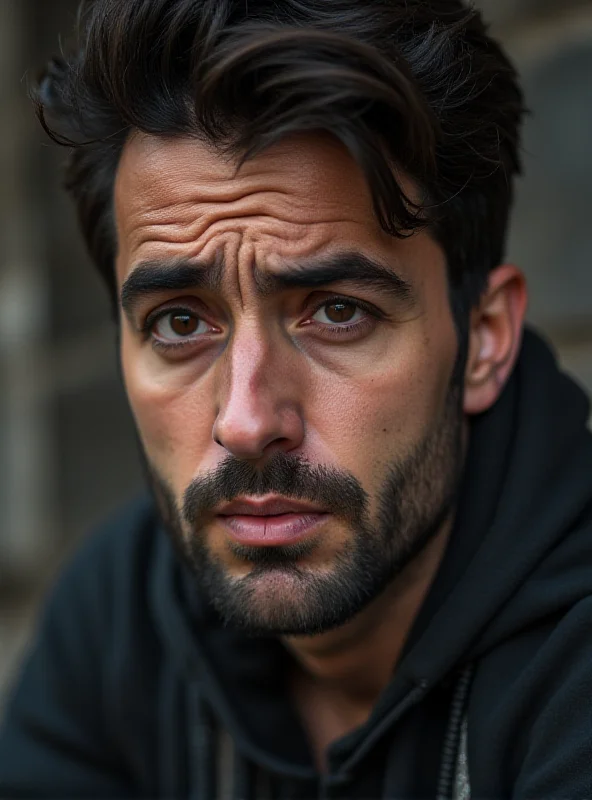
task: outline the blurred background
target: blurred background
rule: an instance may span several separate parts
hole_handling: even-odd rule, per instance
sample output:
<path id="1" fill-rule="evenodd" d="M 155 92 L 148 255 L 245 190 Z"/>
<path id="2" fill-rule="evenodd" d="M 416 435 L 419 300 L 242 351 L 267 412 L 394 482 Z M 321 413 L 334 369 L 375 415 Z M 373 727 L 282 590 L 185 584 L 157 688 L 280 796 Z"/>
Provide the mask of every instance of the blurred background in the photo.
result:
<path id="1" fill-rule="evenodd" d="M 0 387 L 0 703 L 32 629 L 44 593 L 71 549 L 96 523 L 142 486 L 132 426 L 118 377 L 114 338 L 106 296 L 77 235 L 74 213 L 61 188 L 60 166 L 65 152 L 47 142 L 37 124 L 27 94 L 27 83 L 60 45 L 60 34 L 68 37 L 75 23 L 77 0 L 0 0 Z M 508 255 L 530 276 L 530 318 L 554 342 L 566 369 L 592 390 L 592 0 L 483 0 L 477 2 L 520 69 L 532 115 L 527 124 L 525 143 L 526 178 L 521 182 Z"/>

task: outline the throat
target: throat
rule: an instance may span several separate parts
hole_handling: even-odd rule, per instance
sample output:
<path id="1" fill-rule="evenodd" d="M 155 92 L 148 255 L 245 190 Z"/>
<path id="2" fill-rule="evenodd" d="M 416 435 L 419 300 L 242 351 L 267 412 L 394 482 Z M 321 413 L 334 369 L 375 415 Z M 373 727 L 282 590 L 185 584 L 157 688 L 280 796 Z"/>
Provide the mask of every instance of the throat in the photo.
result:
<path id="1" fill-rule="evenodd" d="M 367 722 L 379 698 L 391 681 L 410 631 L 440 564 L 448 541 L 450 526 L 446 525 L 424 550 L 378 598 L 345 626 L 317 637 L 289 637 L 283 642 L 295 659 L 290 684 L 291 697 L 309 740 L 317 766 L 322 771 L 326 771 L 326 751 L 331 744 Z"/>
<path id="2" fill-rule="evenodd" d="M 324 685 L 313 682 L 298 669 L 292 677 L 291 687 L 292 699 L 306 734 L 316 767 L 320 773 L 328 772 L 327 751 L 331 744 L 367 722 L 373 708 L 374 702 L 352 702 L 349 697 Z"/>

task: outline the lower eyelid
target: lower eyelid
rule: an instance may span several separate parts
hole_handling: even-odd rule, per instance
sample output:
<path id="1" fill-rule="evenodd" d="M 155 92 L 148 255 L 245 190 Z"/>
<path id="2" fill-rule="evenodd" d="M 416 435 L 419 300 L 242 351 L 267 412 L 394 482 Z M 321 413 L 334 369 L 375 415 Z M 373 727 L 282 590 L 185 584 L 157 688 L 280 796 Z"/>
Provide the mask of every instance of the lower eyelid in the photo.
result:
<path id="1" fill-rule="evenodd" d="M 339 339 L 341 337 L 345 337 L 349 334 L 363 333 L 375 328 L 379 320 L 370 315 L 357 323 L 346 323 L 339 325 L 328 325 L 320 323 L 314 323 L 321 334 L 329 338 Z"/>
<path id="2" fill-rule="evenodd" d="M 157 351 L 168 352 L 170 353 L 199 348 L 202 340 L 207 338 L 207 335 L 202 334 L 201 336 L 190 339 L 182 339 L 178 341 L 165 341 L 154 336 L 150 336 L 150 343 L 152 348 Z"/>

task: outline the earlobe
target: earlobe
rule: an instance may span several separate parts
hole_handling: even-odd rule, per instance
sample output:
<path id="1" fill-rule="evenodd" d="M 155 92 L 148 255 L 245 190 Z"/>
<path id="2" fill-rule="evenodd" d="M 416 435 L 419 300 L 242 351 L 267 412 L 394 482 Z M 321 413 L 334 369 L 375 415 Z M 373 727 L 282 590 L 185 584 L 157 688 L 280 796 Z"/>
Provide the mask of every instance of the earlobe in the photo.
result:
<path id="1" fill-rule="evenodd" d="M 472 415 L 484 412 L 496 402 L 512 371 L 518 357 L 522 338 L 522 332 L 527 303 L 526 281 L 522 272 L 512 265 L 503 265 L 493 270 L 490 275 L 487 288 L 478 306 L 472 310 L 469 331 L 469 351 L 465 373 L 464 404 L 464 413 Z"/>

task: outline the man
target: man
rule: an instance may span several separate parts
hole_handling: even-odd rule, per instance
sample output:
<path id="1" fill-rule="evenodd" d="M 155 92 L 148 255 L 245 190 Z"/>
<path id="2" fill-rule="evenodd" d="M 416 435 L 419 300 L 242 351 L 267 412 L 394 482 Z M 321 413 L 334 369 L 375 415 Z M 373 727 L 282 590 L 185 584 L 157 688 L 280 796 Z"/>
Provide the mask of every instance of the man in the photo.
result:
<path id="1" fill-rule="evenodd" d="M 136 503 L 90 538 L 58 582 L 6 714 L 0 741 L 0 784 L 2 797 L 141 798 L 591 798 L 592 441 L 586 430 L 589 408 L 581 391 L 560 373 L 545 343 L 523 328 L 527 291 L 522 273 L 502 260 L 524 107 L 514 71 L 476 14 L 456 0 L 95 0 L 82 14 L 82 41 L 74 57 L 53 61 L 36 94 L 41 121 L 54 139 L 72 148 L 67 177 L 88 245 L 118 308 L 122 371 L 140 439 L 153 499 Z"/>

